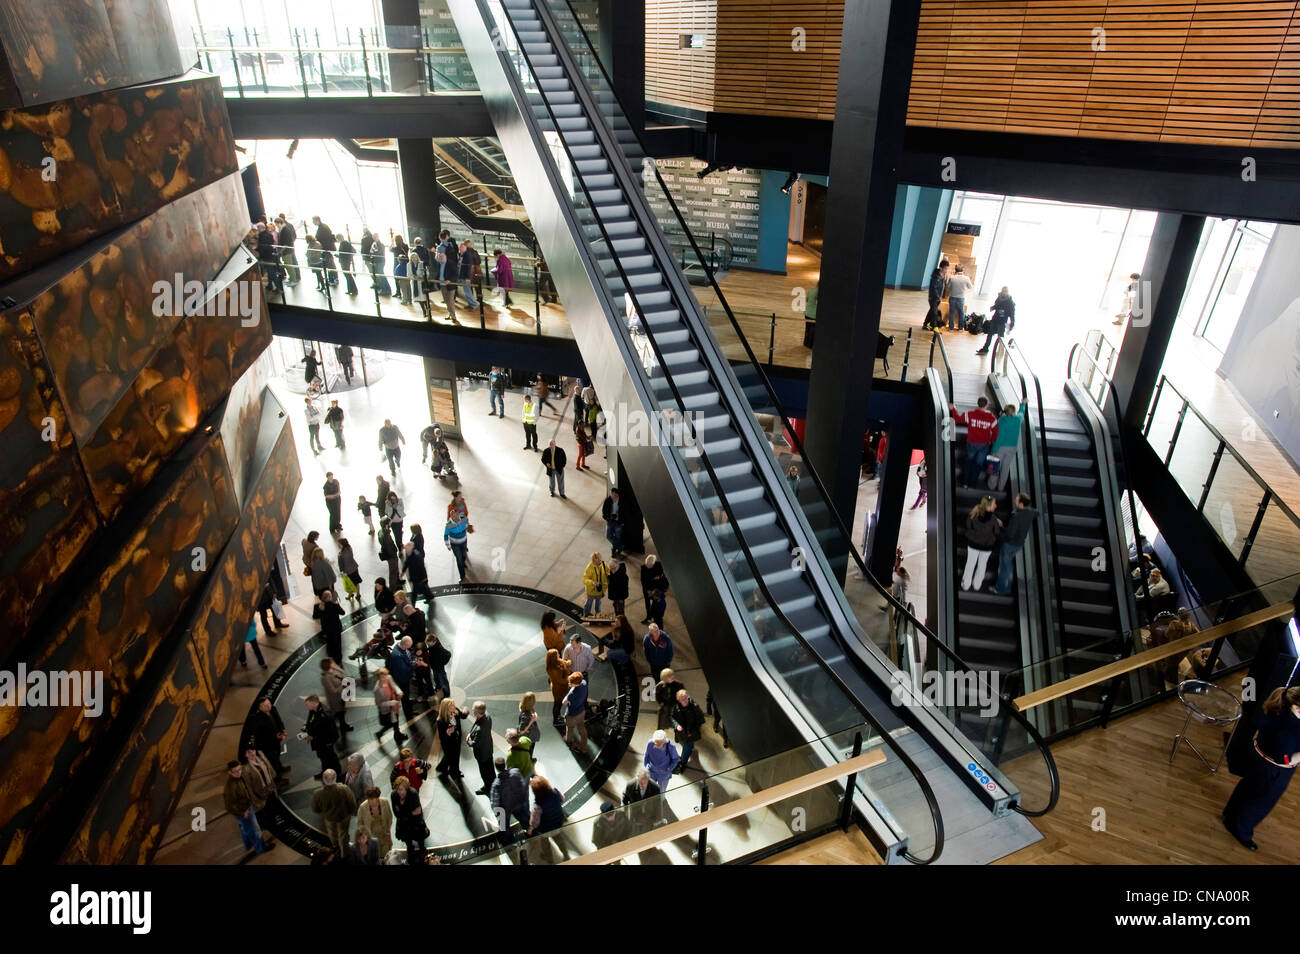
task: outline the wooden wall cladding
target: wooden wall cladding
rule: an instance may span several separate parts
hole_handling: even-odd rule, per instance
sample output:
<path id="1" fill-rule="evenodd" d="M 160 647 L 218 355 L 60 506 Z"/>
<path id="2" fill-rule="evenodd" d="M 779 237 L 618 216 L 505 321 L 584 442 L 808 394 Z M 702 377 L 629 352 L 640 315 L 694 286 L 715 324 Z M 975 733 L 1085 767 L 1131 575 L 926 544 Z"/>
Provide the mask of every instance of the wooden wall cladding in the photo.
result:
<path id="1" fill-rule="evenodd" d="M 216 565 L 210 583 L 197 602 L 196 610 L 174 645 L 166 677 L 141 716 L 113 773 L 100 787 L 62 861 L 73 863 L 108 864 L 144 864 L 155 850 L 218 707 L 276 548 L 286 529 L 301 476 L 297 454 L 287 418 L 277 422 L 280 432 L 268 459 L 254 463 L 261 468 L 236 531 Z M 274 415 L 280 408 L 271 397 L 265 414 Z"/>
<path id="2" fill-rule="evenodd" d="M 96 91 L 151 82 L 180 74 L 184 70 L 165 0 L 0 0 L 0 47 L 4 48 L 0 71 L 7 75 L 0 89 L 9 92 L 10 101 L 0 102 L 0 106 L 31 105 L 65 99 Z"/>
<path id="3" fill-rule="evenodd" d="M 29 313 L 54 372 L 55 383 L 63 398 L 75 439 L 84 446 L 175 330 L 180 320 L 171 307 L 156 315 L 154 280 L 171 281 L 178 272 L 184 281 L 207 281 L 217 275 L 247 232 L 247 206 L 238 172 L 175 201 L 140 221 L 91 254 L 29 302 L 18 306 Z"/>
<path id="4" fill-rule="evenodd" d="M 1294 146 L 1300 139 L 1300 3 L 1292 0 L 980 0 L 924 0 L 908 110 L 909 125 L 1092 137 L 1273 147 Z"/>
<path id="5" fill-rule="evenodd" d="M 24 844 L 23 831 L 40 830 L 41 820 L 54 810 L 62 791 L 75 792 L 78 772 L 120 714 L 166 633 L 177 623 L 188 603 L 207 584 L 211 563 L 195 564 L 195 547 L 203 548 L 207 561 L 216 561 L 240 520 L 220 438 L 213 435 L 172 483 L 158 490 L 158 502 L 137 517 L 125 541 L 101 545 L 87 553 L 79 574 L 64 585 L 65 603 L 39 641 L 29 640 L 22 658 L 28 670 L 104 673 L 104 709 L 96 718 L 80 708 L 0 706 L 0 763 L 6 766 L 5 798 L 0 801 L 0 859 L 15 861 Z"/>
<path id="6" fill-rule="evenodd" d="M 708 112 L 713 109 L 718 0 L 645 0 L 645 93 L 647 101 Z M 682 38 L 693 35 L 703 37 L 703 49 L 682 48 Z"/>
<path id="7" fill-rule="evenodd" d="M 115 90 L 33 108 L 9 109 L 0 114 L 0 282 L 100 235 L 151 213 L 166 203 L 238 171 L 238 163 L 219 78 L 195 73 L 187 77 L 147 87 Z M 52 157 L 56 163 L 50 168 L 44 162 Z"/>

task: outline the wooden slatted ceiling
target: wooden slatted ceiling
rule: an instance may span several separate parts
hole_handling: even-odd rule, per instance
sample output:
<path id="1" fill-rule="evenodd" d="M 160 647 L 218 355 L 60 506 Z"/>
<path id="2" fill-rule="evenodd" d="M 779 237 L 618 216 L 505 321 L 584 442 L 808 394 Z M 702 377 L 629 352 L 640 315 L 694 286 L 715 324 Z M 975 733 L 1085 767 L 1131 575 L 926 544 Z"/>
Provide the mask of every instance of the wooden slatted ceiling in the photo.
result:
<path id="1" fill-rule="evenodd" d="M 646 97 L 648 101 L 685 107 L 706 112 L 713 111 L 717 15 L 717 0 L 646 0 L 646 81 Z M 704 36 L 704 49 L 683 49 L 680 45 L 682 36 L 693 34 Z"/>
<path id="2" fill-rule="evenodd" d="M 1114 138 L 1286 146 L 1300 141 L 1300 5 L 1294 0 L 928 0 L 923 4 L 907 122 L 914 125 Z M 1105 49 L 1094 49 L 1094 28 L 1104 29 Z"/>

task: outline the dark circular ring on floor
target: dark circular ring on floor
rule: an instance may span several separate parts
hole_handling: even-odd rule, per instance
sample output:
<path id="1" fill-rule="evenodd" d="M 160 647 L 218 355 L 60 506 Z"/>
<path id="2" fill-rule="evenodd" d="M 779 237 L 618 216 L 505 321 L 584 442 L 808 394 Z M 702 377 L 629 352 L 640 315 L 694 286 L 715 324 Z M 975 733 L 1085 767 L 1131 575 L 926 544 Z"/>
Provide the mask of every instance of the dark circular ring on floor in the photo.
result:
<path id="1" fill-rule="evenodd" d="M 535 691 L 544 734 L 537 748 L 552 782 L 563 789 L 565 814 L 572 818 L 603 787 L 629 747 L 639 711 L 639 685 L 631 662 L 595 663 L 589 673 L 592 700 L 607 698 L 613 703 L 603 740 L 591 739 L 598 747 L 590 760 L 578 760 L 547 726 L 544 651 L 538 621 L 546 609 L 568 618 L 568 631 L 581 633 L 592 647 L 597 640 L 579 623 L 582 608 L 568 600 L 530 588 L 502 584 L 474 583 L 433 588 L 434 602 L 426 612 L 431 628 L 453 654 L 447 669 L 453 697 L 465 708 L 476 699 L 499 703 L 517 699 L 526 691 Z M 422 805 L 428 790 L 439 800 L 437 785 L 462 787 L 461 795 L 452 795 L 463 816 L 446 824 L 443 816 L 434 817 L 434 803 L 425 805 L 432 853 L 444 864 L 470 861 L 506 846 L 489 812 L 464 785 L 434 779 L 432 772 L 421 790 Z M 318 635 L 305 641 L 275 670 L 259 695 L 269 697 L 283 718 L 287 737 L 285 759 L 301 768 L 316 762 L 308 743 L 295 739 L 298 716 L 298 696 L 321 691 L 313 662 L 325 653 L 324 638 Z M 272 796 L 259 816 L 262 826 L 296 851 L 309 856 L 331 845 L 328 835 L 314 824 L 308 802 L 319 784 L 309 775 Z M 367 676 L 347 656 L 373 632 L 377 612 L 370 606 L 344 616 L 344 668 L 357 683 L 356 700 L 348 709 L 347 722 L 365 718 L 356 735 L 366 739 L 378 724 L 371 698 L 374 671 L 384 662 L 372 659 Z M 344 765 L 349 752 L 371 748 L 392 763 L 381 743 L 347 744 L 345 739 L 336 748 Z M 251 741 L 256 701 L 245 719 L 238 759 Z M 384 765 L 367 757 L 376 785 L 390 792 Z M 431 722 L 432 712 L 416 716 L 406 727 L 413 741 L 424 736 L 420 723 Z M 500 740 L 513 720 L 494 728 L 494 740 Z M 556 777 L 567 774 L 576 776 L 565 785 Z M 453 836 L 440 842 L 439 828 Z M 471 756 L 467 769 L 472 773 L 478 769 Z M 504 752 L 504 743 L 498 741 L 493 753 Z M 474 625 L 486 619 L 490 626 Z"/>

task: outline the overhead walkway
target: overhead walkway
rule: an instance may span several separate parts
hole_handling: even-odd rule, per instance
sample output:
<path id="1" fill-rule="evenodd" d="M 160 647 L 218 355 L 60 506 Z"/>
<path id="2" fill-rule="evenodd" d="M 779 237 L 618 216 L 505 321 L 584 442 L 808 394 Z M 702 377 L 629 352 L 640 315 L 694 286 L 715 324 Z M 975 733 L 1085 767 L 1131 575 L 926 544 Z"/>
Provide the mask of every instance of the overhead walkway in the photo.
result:
<path id="1" fill-rule="evenodd" d="M 705 319 L 648 199 L 673 210 L 677 228 L 686 228 L 653 163 L 649 163 L 566 0 L 452 0 L 449 6 L 603 406 L 611 417 L 645 415 L 662 427 L 666 440 L 628 440 L 610 449 L 635 481 L 632 489 L 660 548 L 674 566 L 674 587 L 733 741 L 748 756 L 757 757 L 821 740 L 825 764 L 840 760 L 846 732 L 867 725 L 867 745 L 884 751 L 885 761 L 860 773 L 854 807 L 868 835 L 886 860 L 980 862 L 1004 855 L 1039 837 L 1022 817 L 1020 789 L 989 757 L 992 711 L 963 733 L 953 722 L 958 712 L 980 712 L 977 699 L 937 707 L 922 689 L 921 671 L 909 662 L 901 674 L 880 648 L 894 632 L 931 645 L 942 661 L 933 671 L 966 674 L 968 669 L 871 579 L 810 468 L 795 496 L 754 413 L 756 404 L 776 403 L 769 383 L 755 360 L 734 371 Z M 890 612 L 868 621 L 854 616 L 836 576 L 846 560 L 866 577 Z M 1017 750 L 1039 752 L 1042 771 L 1051 775 L 1050 757 L 1017 715 Z"/>

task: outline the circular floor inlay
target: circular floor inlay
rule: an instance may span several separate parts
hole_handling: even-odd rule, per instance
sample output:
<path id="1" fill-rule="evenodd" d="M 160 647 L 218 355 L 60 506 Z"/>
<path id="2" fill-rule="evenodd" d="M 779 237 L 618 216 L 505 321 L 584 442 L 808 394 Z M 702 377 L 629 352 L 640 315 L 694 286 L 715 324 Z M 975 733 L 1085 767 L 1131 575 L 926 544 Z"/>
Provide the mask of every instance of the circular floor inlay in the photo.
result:
<path id="1" fill-rule="evenodd" d="M 492 719 L 495 755 L 506 754 L 505 730 L 516 726 L 519 700 L 527 690 L 536 693 L 543 734 L 537 749 L 538 769 L 565 795 L 566 813 L 571 816 L 586 804 L 617 766 L 631 740 L 639 705 L 635 675 L 630 663 L 617 666 L 596 661 L 588 675 L 591 700 L 614 703 L 607 732 L 591 731 L 589 758 L 575 757 L 551 722 L 552 699 L 544 666 L 545 652 L 538 621 L 547 608 L 568 619 L 568 630 L 582 633 L 584 641 L 594 647 L 596 640 L 578 623 L 581 608 L 568 601 L 529 588 L 491 584 L 466 584 L 434 588 L 435 602 L 427 613 L 431 627 L 453 654 L 446 670 L 455 700 L 463 709 L 483 700 Z M 308 855 L 329 842 L 309 804 L 320 783 L 313 777 L 322 767 L 306 741 L 295 738 L 307 716 L 305 697 L 321 693 L 318 662 L 325 652 L 322 638 L 308 640 L 274 673 L 264 689 L 281 715 L 288 736 L 281 759 L 291 765 L 291 780 L 265 808 L 265 826 L 287 844 Z M 432 773 L 419 792 L 431 835 L 427 843 L 445 864 L 468 860 L 501 847 L 488 797 L 473 794 L 483 781 L 472 754 L 466 745 L 459 761 L 464 778 L 452 781 Z M 343 765 L 354 751 L 364 755 L 375 782 L 387 798 L 391 790 L 388 778 L 399 751 L 389 732 L 380 743 L 374 736 L 380 725 L 373 701 L 375 672 L 383 662 L 371 660 L 362 676 L 359 662 L 345 659 L 344 668 L 356 682 L 355 700 L 349 703 L 347 720 L 355 729 L 336 747 Z M 402 730 L 411 737 L 403 744 L 431 763 L 439 758 L 433 727 L 434 713 L 421 714 Z M 379 628 L 373 606 L 345 618 L 344 655 L 348 656 Z M 243 736 L 248 738 L 252 709 Z M 467 739 L 472 717 L 464 725 Z"/>

